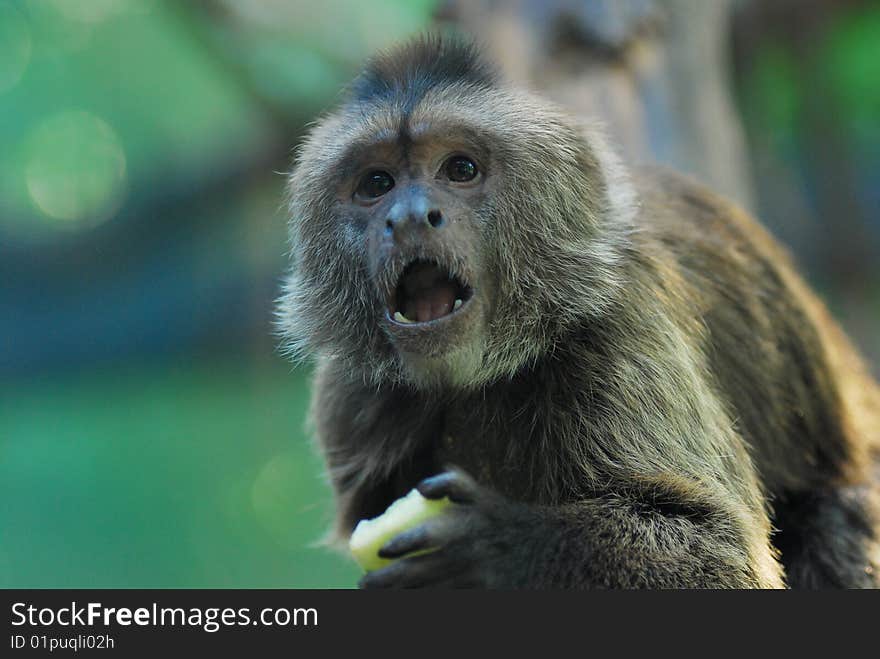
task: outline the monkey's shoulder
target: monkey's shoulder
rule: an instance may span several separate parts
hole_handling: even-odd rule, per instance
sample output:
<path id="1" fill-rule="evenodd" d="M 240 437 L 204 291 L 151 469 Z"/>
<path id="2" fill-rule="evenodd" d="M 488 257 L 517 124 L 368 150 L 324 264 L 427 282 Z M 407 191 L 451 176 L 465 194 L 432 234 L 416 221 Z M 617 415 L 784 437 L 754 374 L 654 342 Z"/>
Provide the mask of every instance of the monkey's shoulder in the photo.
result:
<path id="1" fill-rule="evenodd" d="M 755 258 L 768 258 L 788 263 L 789 256 L 759 221 L 743 208 L 686 175 L 660 166 L 643 166 L 633 169 L 632 178 L 640 201 L 637 222 L 640 234 L 686 250 L 700 250 L 717 253 L 737 254 Z"/>

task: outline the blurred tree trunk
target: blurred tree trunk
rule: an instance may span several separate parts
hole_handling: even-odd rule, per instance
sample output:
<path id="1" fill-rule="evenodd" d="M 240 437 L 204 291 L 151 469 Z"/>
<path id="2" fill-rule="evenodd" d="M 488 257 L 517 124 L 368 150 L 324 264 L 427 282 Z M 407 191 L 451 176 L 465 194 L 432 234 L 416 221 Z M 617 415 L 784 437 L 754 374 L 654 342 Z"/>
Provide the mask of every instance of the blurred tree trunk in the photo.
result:
<path id="1" fill-rule="evenodd" d="M 492 0 L 447 0 L 438 17 L 456 23 L 461 29 L 477 36 L 511 79 L 528 85 L 581 116 L 600 118 L 628 162 L 660 162 L 692 175 L 746 207 L 752 207 L 752 188 L 740 124 L 732 102 L 728 80 L 728 24 L 731 3 L 727 0 L 517 0 L 500 3 Z"/>

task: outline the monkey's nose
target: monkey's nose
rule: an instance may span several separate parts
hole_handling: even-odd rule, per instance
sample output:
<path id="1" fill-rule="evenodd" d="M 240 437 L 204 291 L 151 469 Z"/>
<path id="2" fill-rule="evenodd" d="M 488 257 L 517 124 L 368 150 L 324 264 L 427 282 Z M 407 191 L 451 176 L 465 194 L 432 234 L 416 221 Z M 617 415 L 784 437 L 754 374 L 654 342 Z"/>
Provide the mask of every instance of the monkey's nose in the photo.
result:
<path id="1" fill-rule="evenodd" d="M 411 214 L 403 217 L 397 217 L 389 215 L 386 221 L 386 228 L 389 232 L 393 232 L 398 229 L 409 224 L 410 225 L 427 224 L 434 228 L 438 228 L 443 225 L 445 221 L 442 212 L 438 209 L 431 209 L 422 217 Z"/>
<path id="2" fill-rule="evenodd" d="M 422 225 L 434 228 L 439 228 L 446 222 L 441 209 L 434 207 L 429 207 L 426 203 L 414 203 L 399 202 L 392 207 L 385 221 L 386 233 L 390 235 L 412 230 Z"/>

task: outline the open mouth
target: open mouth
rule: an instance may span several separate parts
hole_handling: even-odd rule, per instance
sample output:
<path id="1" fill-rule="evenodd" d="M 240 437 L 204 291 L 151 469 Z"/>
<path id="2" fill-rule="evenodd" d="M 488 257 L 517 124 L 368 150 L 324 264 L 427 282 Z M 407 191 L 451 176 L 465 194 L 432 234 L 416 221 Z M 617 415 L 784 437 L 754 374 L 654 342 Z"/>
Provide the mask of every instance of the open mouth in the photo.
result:
<path id="1" fill-rule="evenodd" d="M 389 318 L 399 324 L 411 325 L 428 323 L 442 319 L 457 313 L 469 301 L 473 294 L 473 290 L 459 279 L 437 264 L 429 261 L 417 260 L 407 266 L 399 279 L 388 308 Z"/>

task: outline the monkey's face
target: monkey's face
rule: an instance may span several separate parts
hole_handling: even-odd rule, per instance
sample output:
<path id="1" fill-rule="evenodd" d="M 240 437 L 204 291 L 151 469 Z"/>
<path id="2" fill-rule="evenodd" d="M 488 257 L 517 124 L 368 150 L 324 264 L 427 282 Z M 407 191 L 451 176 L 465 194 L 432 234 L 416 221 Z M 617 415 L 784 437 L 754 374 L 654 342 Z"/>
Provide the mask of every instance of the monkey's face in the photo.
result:
<path id="1" fill-rule="evenodd" d="M 557 334 L 603 306 L 617 280 L 609 272 L 617 258 L 612 232 L 598 230 L 607 185 L 604 174 L 597 174 L 595 155 L 562 116 L 526 95 L 454 84 L 432 88 L 417 99 L 380 98 L 345 106 L 316 125 L 303 145 L 290 179 L 294 265 L 281 306 L 283 327 L 292 350 L 342 360 L 357 378 L 374 382 L 405 381 L 419 385 L 475 386 L 512 373 L 547 350 Z"/>
<path id="2" fill-rule="evenodd" d="M 364 246 L 363 256 L 378 302 L 375 320 L 409 369 L 423 376 L 455 376 L 454 371 L 470 370 L 480 359 L 480 340 L 489 301 L 489 282 L 482 264 L 485 260 L 481 227 L 484 222 L 486 200 L 492 185 L 489 151 L 453 132 L 439 131 L 429 124 L 415 125 L 390 140 L 377 142 L 363 150 L 351 163 L 353 173 L 337 192 L 340 206 L 356 237 Z"/>
<path id="3" fill-rule="evenodd" d="M 494 256 L 491 249 L 492 201 L 500 183 L 491 148 L 469 123 L 448 115 L 442 119 L 422 106 L 411 109 L 404 118 L 397 108 L 376 105 L 353 116 L 345 111 L 324 121 L 303 148 L 299 164 L 292 176 L 296 270 L 285 310 L 292 323 L 310 333 L 310 349 L 320 342 L 323 351 L 357 358 L 373 378 L 379 372 L 384 379 L 404 379 L 420 383 L 471 382 L 483 362 L 494 295 Z"/>

